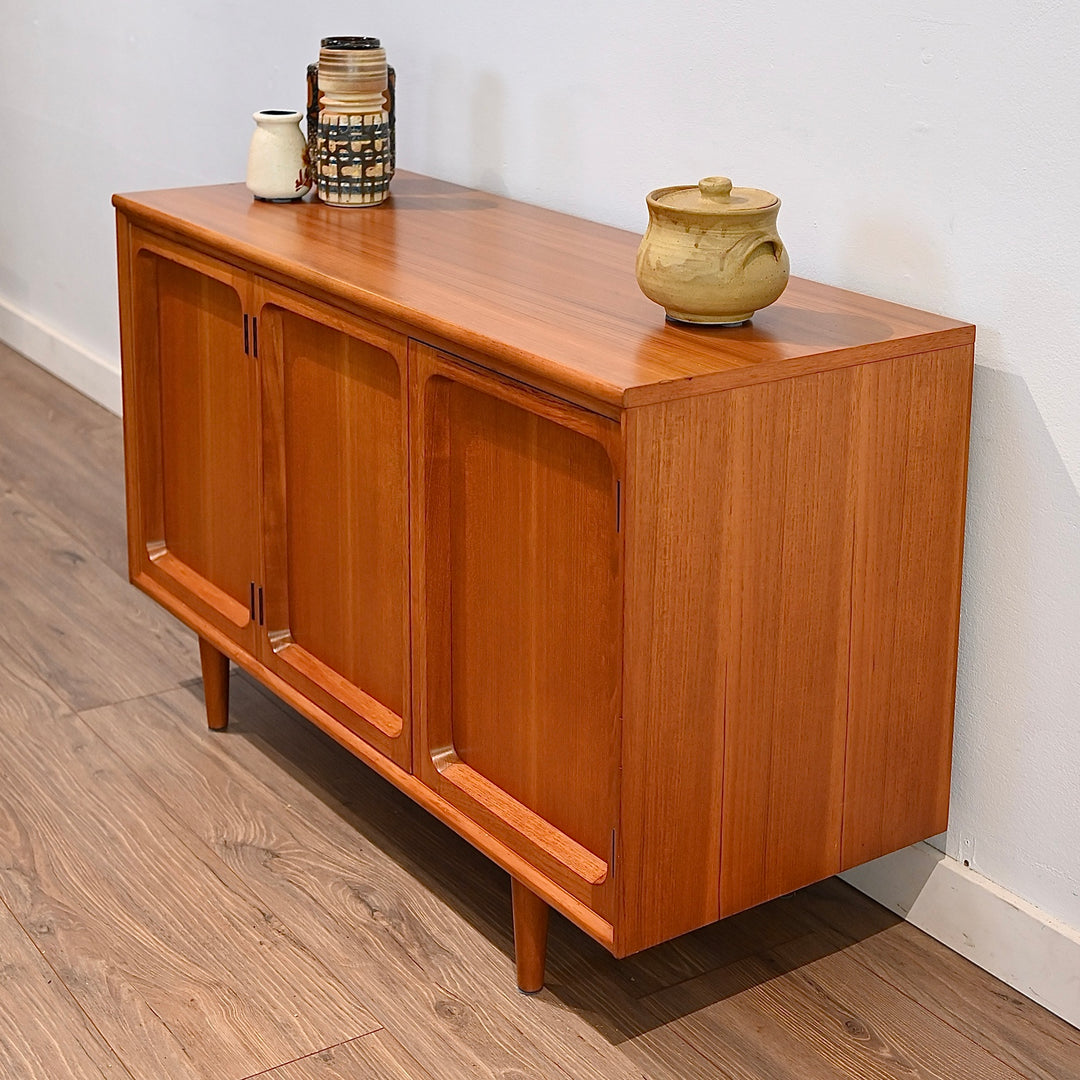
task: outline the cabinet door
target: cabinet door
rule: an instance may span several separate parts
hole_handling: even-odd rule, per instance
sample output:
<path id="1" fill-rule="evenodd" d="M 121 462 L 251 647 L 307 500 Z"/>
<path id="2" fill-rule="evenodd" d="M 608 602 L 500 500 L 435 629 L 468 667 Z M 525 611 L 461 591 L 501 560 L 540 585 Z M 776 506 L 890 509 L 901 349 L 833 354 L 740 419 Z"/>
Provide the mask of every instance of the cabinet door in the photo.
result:
<path id="1" fill-rule="evenodd" d="M 417 768 L 426 783 L 596 911 L 610 912 L 620 750 L 622 537 L 619 532 L 620 427 L 616 423 L 413 343 L 414 557 L 417 701 L 422 741 Z"/>
<path id="2" fill-rule="evenodd" d="M 249 651 L 254 648 L 253 595 L 258 576 L 259 528 L 258 485 L 258 384 L 256 362 L 247 345 L 246 310 L 250 279 L 236 269 L 136 231 L 132 251 L 128 327 L 125 344 L 125 421 L 134 431 L 134 454 L 127 467 L 133 470 L 130 551 L 133 578 L 148 578 Z"/>
<path id="3" fill-rule="evenodd" d="M 409 717 L 406 338 L 268 284 L 259 286 L 260 357 L 263 364 L 265 552 L 265 664 L 309 698 L 402 767 L 411 770 Z"/>

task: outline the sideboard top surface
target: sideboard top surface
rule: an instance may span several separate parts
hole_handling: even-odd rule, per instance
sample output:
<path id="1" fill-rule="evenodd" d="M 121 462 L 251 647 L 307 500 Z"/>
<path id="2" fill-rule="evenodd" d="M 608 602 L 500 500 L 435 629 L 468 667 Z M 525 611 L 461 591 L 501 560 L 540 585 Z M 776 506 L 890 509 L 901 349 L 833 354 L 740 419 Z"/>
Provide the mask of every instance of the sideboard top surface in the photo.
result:
<path id="1" fill-rule="evenodd" d="M 666 323 L 662 309 L 640 294 L 633 271 L 639 235 L 400 170 L 387 203 L 377 208 L 332 208 L 316 201 L 273 205 L 254 201 L 242 183 L 114 196 L 115 206 L 132 221 L 209 248 L 263 273 L 300 282 L 312 289 L 477 352 L 507 373 L 569 390 L 608 406 L 630 406 L 972 342 L 973 326 L 795 277 L 779 301 L 739 328 L 682 327 Z"/>

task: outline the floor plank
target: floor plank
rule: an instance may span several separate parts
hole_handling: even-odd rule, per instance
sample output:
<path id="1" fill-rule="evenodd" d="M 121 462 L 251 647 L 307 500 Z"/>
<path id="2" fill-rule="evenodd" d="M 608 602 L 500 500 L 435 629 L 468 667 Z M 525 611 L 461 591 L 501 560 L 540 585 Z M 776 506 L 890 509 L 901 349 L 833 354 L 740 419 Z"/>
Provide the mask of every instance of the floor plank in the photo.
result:
<path id="1" fill-rule="evenodd" d="M 646 999 L 646 1003 L 735 1079 L 748 1080 L 768 1076 L 774 1080 L 803 1080 L 807 1078 L 859 1077 L 866 1080 L 1016 1080 L 1020 1074 L 948 1026 L 936 1023 L 933 1016 L 837 948 L 829 936 L 813 933 L 768 952 L 666 990 Z"/>
<path id="2" fill-rule="evenodd" d="M 5 485 L 13 487 L 91 551 L 116 573 L 126 578 L 127 568 L 122 429 L 117 417 L 0 343 L 0 475 Z"/>
<path id="3" fill-rule="evenodd" d="M 12 1080 L 128 1080 L 129 1074 L 81 1010 L 71 995 L 34 946 L 5 904 L 0 903 L 0 1000 L 5 1005 L 0 1010 L 0 1076 Z"/>
<path id="4" fill-rule="evenodd" d="M 162 609 L 130 585 L 17 491 L 0 492 L 0 640 L 37 672 L 70 707 L 77 710 L 171 688 L 200 675 L 194 636 Z"/>
<path id="5" fill-rule="evenodd" d="M 901 919 L 895 917 L 838 879 L 831 879 L 803 892 L 800 900 L 806 917 L 813 917 L 837 934 L 836 943 L 851 957 L 981 1047 L 1032 1080 L 1080 1080 L 1080 1031 Z"/>
<path id="6" fill-rule="evenodd" d="M 217 1080 L 245 1077 L 379 1027 L 358 999 L 217 859 L 161 809 L 95 734 L 10 657 L 0 657 L 0 755 L 5 779 L 0 791 L 0 895 L 106 1040 L 137 1077 L 213 1078 Z"/>
<path id="7" fill-rule="evenodd" d="M 317 1053 L 263 1074 L 258 1080 L 434 1080 L 432 1074 L 423 1069 L 398 1041 L 383 1029 L 365 1036 Z"/>
<path id="8" fill-rule="evenodd" d="M 589 1024 L 552 995 L 527 998 L 514 988 L 508 904 L 500 923 L 464 918 L 452 903 L 403 866 L 399 844 L 408 845 L 413 837 L 388 838 L 366 819 L 351 814 L 320 788 L 317 775 L 303 778 L 269 766 L 266 745 L 258 735 L 296 722 L 238 677 L 233 679 L 230 727 L 226 734 L 207 731 L 198 700 L 184 689 L 89 712 L 85 720 L 163 800 L 171 814 L 185 821 L 342 979 L 358 991 L 383 1025 L 434 1075 L 522 1076 L 637 1077 L 642 1073 Z M 485 859 L 480 872 L 500 881 L 500 894 L 509 898 L 509 878 Z M 349 759 L 358 783 L 366 782 L 367 768 Z M 440 857 L 453 867 L 455 850 L 444 847 Z"/>

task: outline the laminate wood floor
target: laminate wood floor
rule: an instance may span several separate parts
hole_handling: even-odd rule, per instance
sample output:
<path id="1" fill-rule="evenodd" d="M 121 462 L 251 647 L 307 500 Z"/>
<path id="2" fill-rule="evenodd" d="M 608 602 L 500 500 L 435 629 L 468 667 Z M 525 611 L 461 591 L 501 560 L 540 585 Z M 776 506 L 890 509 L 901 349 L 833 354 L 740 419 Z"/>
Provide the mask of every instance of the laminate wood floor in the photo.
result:
<path id="1" fill-rule="evenodd" d="M 547 989 L 534 998 L 515 992 L 508 877 L 242 673 L 232 675 L 232 720 L 225 734 L 206 730 L 194 637 L 126 582 L 120 421 L 0 345 L 0 1079 L 272 1080 L 617 1078 L 771 1080 L 1080 1079 L 1080 1033 L 835 879 L 619 962 L 560 917 L 552 920 Z"/>

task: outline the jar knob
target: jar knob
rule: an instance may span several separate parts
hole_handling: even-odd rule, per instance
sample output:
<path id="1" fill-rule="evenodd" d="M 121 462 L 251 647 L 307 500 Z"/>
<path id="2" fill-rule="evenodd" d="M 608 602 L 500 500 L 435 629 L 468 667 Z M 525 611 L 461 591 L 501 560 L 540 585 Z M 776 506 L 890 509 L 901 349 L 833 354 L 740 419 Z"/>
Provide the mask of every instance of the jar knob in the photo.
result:
<path id="1" fill-rule="evenodd" d="M 702 195 L 719 198 L 729 198 L 732 188 L 732 181 L 726 177 L 713 176 L 701 179 L 698 186 Z"/>

